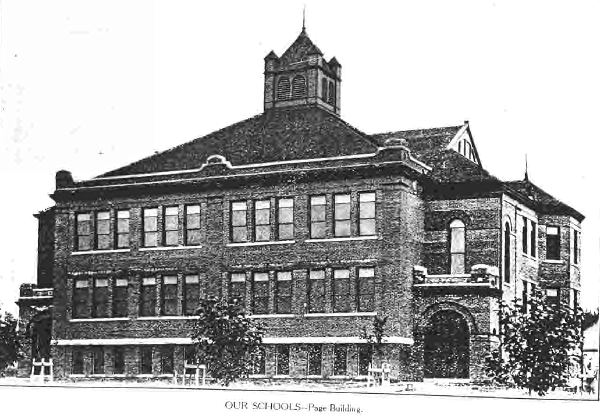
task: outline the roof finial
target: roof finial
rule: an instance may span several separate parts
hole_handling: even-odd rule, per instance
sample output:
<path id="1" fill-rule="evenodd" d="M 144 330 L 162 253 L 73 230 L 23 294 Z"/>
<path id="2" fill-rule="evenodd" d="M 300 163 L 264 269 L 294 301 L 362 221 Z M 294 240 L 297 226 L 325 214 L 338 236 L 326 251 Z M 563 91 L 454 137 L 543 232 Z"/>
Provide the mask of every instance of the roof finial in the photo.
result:
<path id="1" fill-rule="evenodd" d="M 525 170 L 524 181 L 528 182 L 529 181 L 528 172 L 528 165 L 527 152 L 525 155 Z"/>
<path id="2" fill-rule="evenodd" d="M 306 7 L 304 4 L 303 9 L 303 17 L 302 32 L 305 32 L 305 11 Z"/>

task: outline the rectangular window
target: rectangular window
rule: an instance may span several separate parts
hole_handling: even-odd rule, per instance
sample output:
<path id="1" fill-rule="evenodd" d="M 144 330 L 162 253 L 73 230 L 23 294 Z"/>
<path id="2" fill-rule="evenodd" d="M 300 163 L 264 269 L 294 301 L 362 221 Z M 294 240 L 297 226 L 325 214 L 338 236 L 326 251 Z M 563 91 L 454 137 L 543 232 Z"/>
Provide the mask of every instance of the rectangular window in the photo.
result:
<path id="1" fill-rule="evenodd" d="M 252 368 L 251 373 L 254 375 L 266 375 L 266 354 L 265 349 L 262 345 L 258 349 L 251 354 L 251 360 Z"/>
<path id="2" fill-rule="evenodd" d="M 247 219 L 247 203 L 244 201 L 240 201 L 238 202 L 231 202 L 231 219 L 232 241 L 235 242 L 248 242 Z"/>
<path id="3" fill-rule="evenodd" d="M 376 211 L 375 207 L 376 195 L 372 192 L 359 193 L 359 236 L 369 236 L 376 235 Z"/>
<path id="4" fill-rule="evenodd" d="M 110 238 L 110 212 L 106 211 L 96 212 L 96 249 L 102 250 L 106 250 L 111 249 Z"/>
<path id="5" fill-rule="evenodd" d="M 546 290 L 546 298 L 549 303 L 558 304 L 559 304 L 560 300 L 560 289 L 558 288 L 549 288 L 547 289 Z"/>
<path id="6" fill-rule="evenodd" d="M 334 375 L 347 375 L 347 351 L 348 349 L 346 345 L 335 345 L 334 350 Z"/>
<path id="7" fill-rule="evenodd" d="M 87 278 L 80 279 L 74 279 L 73 298 L 73 318 L 87 318 L 89 314 L 88 309 L 88 303 L 90 295 Z"/>
<path id="8" fill-rule="evenodd" d="M 268 308 L 269 300 L 269 274 L 262 272 L 260 273 L 253 273 L 253 290 L 252 294 L 253 298 L 253 314 L 268 314 L 269 310 Z"/>
<path id="9" fill-rule="evenodd" d="M 310 204 L 311 208 L 310 213 L 310 237 L 314 239 L 315 238 L 326 238 L 326 196 L 311 196 L 310 199 Z"/>
<path id="10" fill-rule="evenodd" d="M 113 373 L 116 374 L 121 374 L 119 375 L 125 374 L 125 355 L 123 346 L 114 346 L 113 349 Z"/>
<path id="11" fill-rule="evenodd" d="M 573 263 L 578 265 L 579 261 L 579 237 L 580 233 L 576 230 L 574 230 L 574 234 L 573 251 Z"/>
<path id="12" fill-rule="evenodd" d="M 152 359 L 152 354 L 153 350 L 152 346 L 141 346 L 140 349 L 140 374 L 149 375 L 153 374 Z"/>
<path id="13" fill-rule="evenodd" d="M 560 228 L 556 226 L 546 226 L 546 259 L 553 260 L 560 260 Z"/>
<path id="14" fill-rule="evenodd" d="M 97 375 L 104 374 L 104 350 L 102 346 L 97 346 L 92 348 L 92 374 Z"/>
<path id="15" fill-rule="evenodd" d="M 173 316 L 177 315 L 177 303 L 178 299 L 177 292 L 177 276 L 164 276 L 163 278 L 161 296 L 161 307 L 162 315 L 167 316 Z"/>
<path id="16" fill-rule="evenodd" d="M 537 255 L 537 225 L 536 221 L 531 223 L 530 238 L 530 255 L 534 257 L 538 256 Z"/>
<path id="17" fill-rule="evenodd" d="M 245 309 L 245 297 L 246 277 L 245 273 L 232 273 L 231 276 L 230 287 L 229 292 L 230 300 L 234 300 L 237 299 L 241 307 Z"/>
<path id="18" fill-rule="evenodd" d="M 579 308 L 579 291 L 573 289 L 573 309 L 576 310 Z"/>
<path id="19" fill-rule="evenodd" d="M 526 217 L 522 217 L 522 223 L 523 221 L 522 228 L 522 249 L 523 253 L 527 253 L 528 251 L 528 220 Z"/>
<path id="20" fill-rule="evenodd" d="M 255 232 L 254 237 L 256 242 L 266 241 L 270 241 L 270 201 L 268 200 L 255 201 Z"/>
<path id="21" fill-rule="evenodd" d="M 347 269 L 337 269 L 333 271 L 333 311 L 336 312 L 348 312 L 352 311 L 353 305 L 353 299 L 350 288 L 350 271 Z"/>
<path id="22" fill-rule="evenodd" d="M 278 201 L 277 224 L 277 236 L 278 240 L 294 240 L 294 200 L 291 198 L 279 198 Z"/>
<path id="23" fill-rule="evenodd" d="M 147 208 L 143 210 L 143 229 L 144 233 L 143 238 L 143 247 L 154 247 L 158 246 L 158 208 Z"/>
<path id="24" fill-rule="evenodd" d="M 117 248 L 130 248 L 130 210 L 117 210 L 116 236 Z"/>
<path id="25" fill-rule="evenodd" d="M 279 314 L 291 314 L 292 292 L 292 272 L 288 271 L 283 271 L 281 272 L 277 272 L 276 289 L 276 312 Z"/>
<path id="26" fill-rule="evenodd" d="M 164 246 L 177 246 L 179 243 L 179 209 L 176 205 L 171 207 L 165 207 L 164 212 Z"/>
<path id="27" fill-rule="evenodd" d="M 196 347 L 193 345 L 186 345 L 188 346 L 184 346 L 184 360 L 186 364 L 194 364 L 197 362 L 196 357 Z"/>
<path id="28" fill-rule="evenodd" d="M 347 237 L 351 236 L 351 211 L 350 194 L 334 195 L 334 236 L 339 237 Z"/>
<path id="29" fill-rule="evenodd" d="M 276 375 L 289 375 L 289 361 L 290 357 L 289 354 L 290 349 L 289 345 L 276 345 Z"/>
<path id="30" fill-rule="evenodd" d="M 307 375 L 314 376 L 321 376 L 322 372 L 322 345 L 307 345 Z"/>
<path id="31" fill-rule="evenodd" d="M 87 251 L 92 249 L 92 228 L 91 213 L 78 213 L 76 216 L 76 234 L 77 240 L 76 247 L 78 251 Z"/>
<path id="32" fill-rule="evenodd" d="M 156 313 L 156 279 L 153 277 L 142 278 L 142 285 L 140 297 L 140 316 L 154 316 Z"/>
<path id="33" fill-rule="evenodd" d="M 109 307 L 109 296 L 108 279 L 104 278 L 97 278 L 94 280 L 93 297 L 93 317 L 101 318 L 102 317 L 108 317 Z"/>
<path id="34" fill-rule="evenodd" d="M 161 346 L 160 351 L 161 374 L 173 374 L 174 370 L 174 350 L 173 346 L 169 345 L 164 345 L 166 346 Z"/>
<path id="35" fill-rule="evenodd" d="M 186 234 L 185 241 L 188 246 L 200 244 L 200 205 L 189 205 L 185 207 L 186 213 L 186 223 L 185 230 Z"/>
<path id="36" fill-rule="evenodd" d="M 183 310 L 185 315 L 195 315 L 199 306 L 200 292 L 200 283 L 198 275 L 186 275 L 184 278 L 184 306 Z"/>
<path id="37" fill-rule="evenodd" d="M 325 312 L 325 271 L 321 270 L 311 270 L 309 274 L 309 281 L 308 285 L 309 289 L 308 299 L 309 303 L 309 313 L 320 313 Z"/>
<path id="38" fill-rule="evenodd" d="M 375 282 L 375 268 L 358 268 L 358 311 L 363 312 L 367 312 L 374 311 Z"/>
<path id="39" fill-rule="evenodd" d="M 113 317 L 128 317 L 128 278 L 116 278 L 114 282 L 113 293 Z"/>
<path id="40" fill-rule="evenodd" d="M 80 375 L 84 374 L 84 357 L 82 349 L 75 347 L 72 352 L 72 374 Z"/>
<path id="41" fill-rule="evenodd" d="M 358 345 L 358 375 L 367 375 L 369 366 L 371 361 L 371 346 L 367 345 Z"/>

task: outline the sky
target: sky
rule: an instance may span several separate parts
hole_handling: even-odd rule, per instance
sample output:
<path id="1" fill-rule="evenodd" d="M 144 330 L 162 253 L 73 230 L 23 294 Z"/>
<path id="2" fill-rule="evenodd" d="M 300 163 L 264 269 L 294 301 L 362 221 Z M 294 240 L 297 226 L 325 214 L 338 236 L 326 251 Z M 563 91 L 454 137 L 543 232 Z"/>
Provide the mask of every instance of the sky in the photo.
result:
<path id="1" fill-rule="evenodd" d="M 582 305 L 590 309 L 598 305 L 600 266 L 600 199 L 596 190 L 600 103 L 600 56 L 598 52 L 600 1 L 489 1 L 485 0 L 421 1 L 235 1 L 206 2 L 186 1 L 13 1 L 0 3 L 0 217 L 3 221 L 0 243 L 0 308 L 16 313 L 19 284 L 36 280 L 37 221 L 32 215 L 52 205 L 55 171 L 69 169 L 76 179 L 87 179 L 263 112 L 263 59 L 272 49 L 280 56 L 299 34 L 305 5 L 307 33 L 329 59 L 335 56 L 342 65 L 341 118 L 367 133 L 457 125 L 468 119 L 484 167 L 502 179 L 522 179 L 527 154 L 530 180 L 585 215 L 582 242 Z"/>

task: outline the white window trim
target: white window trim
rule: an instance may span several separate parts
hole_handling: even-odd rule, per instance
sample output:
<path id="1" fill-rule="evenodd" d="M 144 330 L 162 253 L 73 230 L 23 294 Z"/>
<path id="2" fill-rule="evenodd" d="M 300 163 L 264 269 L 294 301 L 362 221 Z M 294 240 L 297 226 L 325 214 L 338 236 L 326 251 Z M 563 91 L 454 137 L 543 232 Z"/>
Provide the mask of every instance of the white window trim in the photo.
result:
<path id="1" fill-rule="evenodd" d="M 116 249 L 100 250 L 78 251 L 72 251 L 71 254 L 73 256 L 90 254 L 100 254 L 119 253 L 123 253 L 128 252 L 132 249 L 128 248 L 123 248 L 125 249 Z"/>
<path id="2" fill-rule="evenodd" d="M 269 241 L 247 242 L 240 242 L 230 243 L 226 244 L 226 247 L 242 247 L 257 246 L 278 245 L 293 244 L 297 242 L 294 240 L 280 240 L 278 241 Z"/>
<path id="3" fill-rule="evenodd" d="M 304 317 L 350 317 L 373 316 L 377 316 L 377 311 L 372 311 L 374 312 L 354 312 L 332 313 L 308 313 L 304 314 Z"/>
<path id="4" fill-rule="evenodd" d="M 286 313 L 284 314 L 264 314 L 248 315 L 247 318 L 254 318 L 258 319 L 269 318 L 294 318 L 295 316 L 294 314 L 290 314 Z"/>
<path id="5" fill-rule="evenodd" d="M 129 317 L 104 317 L 102 318 L 79 318 L 71 319 L 68 321 L 73 322 L 101 322 L 120 321 L 124 321 L 131 320 L 131 318 Z"/>
<path id="6" fill-rule="evenodd" d="M 198 249 L 202 248 L 202 245 L 182 245 L 178 246 L 168 246 L 146 247 L 141 247 L 138 249 L 140 252 L 151 251 L 160 251 L 181 250 Z"/>
<path id="7" fill-rule="evenodd" d="M 376 235 L 370 235 L 366 236 L 349 237 L 331 238 L 326 238 L 310 239 L 306 239 L 305 242 L 308 243 L 331 242 L 355 241 L 372 240 L 378 240 L 380 236 Z"/>

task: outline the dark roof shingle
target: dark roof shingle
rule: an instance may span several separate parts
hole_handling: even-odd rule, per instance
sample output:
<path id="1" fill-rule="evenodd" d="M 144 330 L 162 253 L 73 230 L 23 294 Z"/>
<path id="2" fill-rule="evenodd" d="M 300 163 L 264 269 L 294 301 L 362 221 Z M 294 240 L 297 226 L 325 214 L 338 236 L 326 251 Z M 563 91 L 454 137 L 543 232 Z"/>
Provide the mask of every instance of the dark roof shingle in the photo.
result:
<path id="1" fill-rule="evenodd" d="M 234 124 L 210 134 L 104 174 L 99 177 L 104 177 L 181 170 L 199 168 L 210 155 L 221 155 L 234 165 L 240 165 L 270 162 L 332 157 L 376 152 L 377 146 L 367 135 L 351 126 L 336 116 L 318 107 L 296 107 L 283 109 L 271 110 L 243 121 Z"/>

